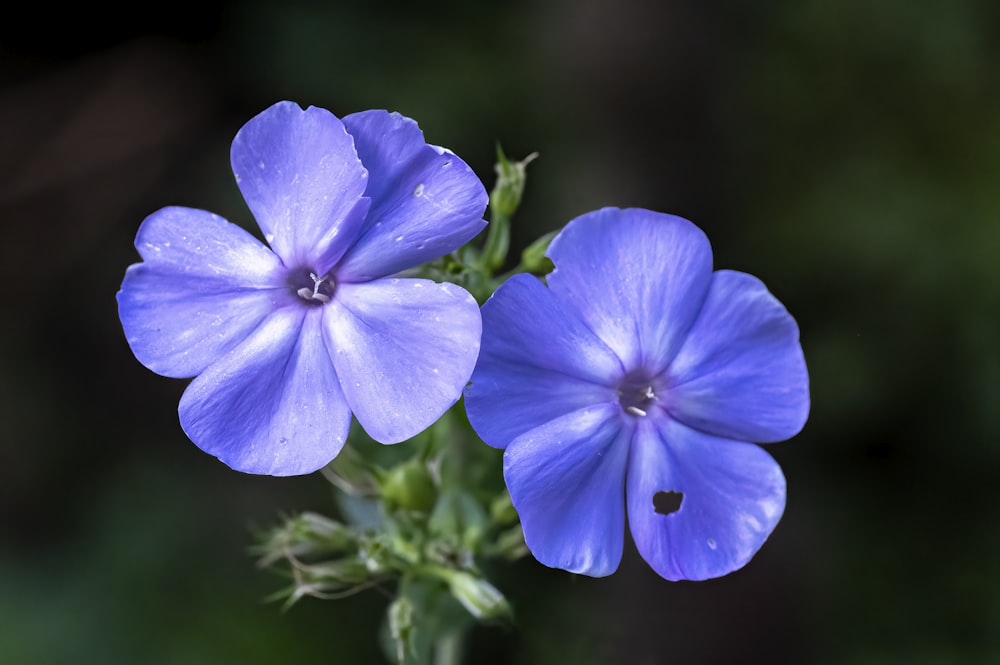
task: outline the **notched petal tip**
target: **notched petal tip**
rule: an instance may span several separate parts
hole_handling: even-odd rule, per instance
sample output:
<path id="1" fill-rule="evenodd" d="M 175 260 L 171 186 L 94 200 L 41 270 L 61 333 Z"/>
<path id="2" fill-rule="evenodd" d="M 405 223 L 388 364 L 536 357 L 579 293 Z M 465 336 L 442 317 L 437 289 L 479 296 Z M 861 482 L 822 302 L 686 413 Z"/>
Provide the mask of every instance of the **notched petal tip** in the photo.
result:
<path id="1" fill-rule="evenodd" d="M 644 367 L 654 374 L 663 371 L 676 353 L 702 305 L 712 275 L 712 251 L 703 230 L 684 218 L 642 209 L 603 208 L 580 216 L 570 222 L 550 244 L 547 254 L 557 268 L 546 279 L 550 289 L 577 309 L 590 327 L 618 356 L 628 368 Z"/>
<path id="2" fill-rule="evenodd" d="M 278 102 L 249 120 L 237 133 L 231 146 L 231 164 L 241 192 L 268 243 L 288 266 L 312 264 L 321 256 L 334 255 L 338 257 L 356 240 L 360 221 L 350 215 L 367 186 L 367 173 L 358 157 L 354 140 L 340 119 L 327 110 L 313 106 L 304 110 L 295 102 Z M 346 226 L 343 233 L 334 232 Z"/>

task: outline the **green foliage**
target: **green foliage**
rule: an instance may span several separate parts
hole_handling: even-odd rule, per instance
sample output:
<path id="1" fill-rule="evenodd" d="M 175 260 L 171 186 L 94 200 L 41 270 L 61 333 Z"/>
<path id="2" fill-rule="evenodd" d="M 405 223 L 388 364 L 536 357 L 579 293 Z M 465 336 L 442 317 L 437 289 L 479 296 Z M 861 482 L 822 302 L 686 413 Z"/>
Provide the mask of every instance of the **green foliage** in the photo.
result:
<path id="1" fill-rule="evenodd" d="M 509 497 L 503 487 L 489 490 L 468 481 L 486 475 L 499 475 L 499 453 L 476 441 L 458 405 L 409 447 L 412 455 L 384 468 L 364 455 L 373 448 L 360 442 L 353 453 L 337 459 L 323 472 L 339 495 L 351 497 L 344 522 L 309 511 L 294 515 L 261 536 L 255 551 L 262 567 L 281 566 L 292 582 L 272 596 L 289 607 L 303 598 L 340 599 L 376 586 L 395 594 L 386 615 L 390 652 L 400 665 L 427 663 L 439 640 L 461 639 L 462 627 L 474 619 L 482 622 L 507 621 L 511 609 L 501 592 L 485 577 L 481 564 L 493 559 L 514 560 L 526 552 Z M 458 621 L 444 620 L 463 608 L 467 618 Z M 450 607 L 445 595 L 456 604 Z"/>

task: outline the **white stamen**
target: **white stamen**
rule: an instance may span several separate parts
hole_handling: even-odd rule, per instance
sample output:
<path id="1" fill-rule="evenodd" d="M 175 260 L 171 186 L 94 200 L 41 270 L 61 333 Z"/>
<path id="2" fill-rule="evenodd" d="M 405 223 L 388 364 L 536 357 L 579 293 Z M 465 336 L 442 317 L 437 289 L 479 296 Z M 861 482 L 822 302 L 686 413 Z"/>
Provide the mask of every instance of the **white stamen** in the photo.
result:
<path id="1" fill-rule="evenodd" d="M 633 415 L 640 416 L 646 416 L 647 412 L 635 406 L 628 406 L 625 410 L 629 413 Z"/>
<path id="2" fill-rule="evenodd" d="M 329 302 L 331 298 L 324 294 L 319 292 L 320 286 L 327 280 L 326 276 L 320 278 L 314 273 L 310 271 L 309 276 L 314 281 L 314 286 L 311 291 L 306 287 L 298 289 L 296 293 L 305 300 L 315 300 L 324 304 Z"/>

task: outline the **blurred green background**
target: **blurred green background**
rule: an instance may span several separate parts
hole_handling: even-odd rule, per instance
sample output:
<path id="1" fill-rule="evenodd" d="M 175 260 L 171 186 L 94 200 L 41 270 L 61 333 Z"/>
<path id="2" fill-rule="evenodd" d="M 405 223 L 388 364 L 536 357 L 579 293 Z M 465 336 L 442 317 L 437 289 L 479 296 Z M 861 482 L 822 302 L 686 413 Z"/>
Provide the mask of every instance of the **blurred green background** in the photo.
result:
<path id="1" fill-rule="evenodd" d="M 478 628 L 469 643 L 468 664 L 1000 663 L 1000 261 L 1000 5 L 989 0 L 734 2 L 591 0 L 360 3 L 259 0 L 133 6 L 113 12 L 88 4 L 58 11 L 37 2 L 0 26 L 0 225 L 3 241 L 0 363 L 0 664 L 384 663 L 374 636 L 388 597 L 375 591 L 339 602 L 305 601 L 286 614 L 261 600 L 284 582 L 252 565 L 250 526 L 272 524 L 283 511 L 331 509 L 328 484 L 317 476 L 278 480 L 234 473 L 184 439 L 175 410 L 185 383 L 155 376 L 134 361 L 120 330 L 114 298 L 126 266 L 138 259 L 131 242 L 143 216 L 169 203 L 204 208 L 241 223 L 251 222 L 229 172 L 228 144 L 241 123 L 280 98 L 326 107 L 338 114 L 386 107 L 418 119 L 429 141 L 453 148 L 491 186 L 495 140 L 514 158 L 538 150 L 513 240 L 517 247 L 597 206 L 640 206 L 682 215 L 701 225 L 713 241 L 717 267 L 745 270 L 761 278 L 799 320 L 814 393 L 811 420 L 798 438 L 768 448 L 787 472 L 788 504 L 783 521 L 746 569 L 706 583 L 666 583 L 628 549 L 619 573 L 599 581 L 550 570 L 526 558 L 494 579 L 515 606 L 515 629 Z"/>

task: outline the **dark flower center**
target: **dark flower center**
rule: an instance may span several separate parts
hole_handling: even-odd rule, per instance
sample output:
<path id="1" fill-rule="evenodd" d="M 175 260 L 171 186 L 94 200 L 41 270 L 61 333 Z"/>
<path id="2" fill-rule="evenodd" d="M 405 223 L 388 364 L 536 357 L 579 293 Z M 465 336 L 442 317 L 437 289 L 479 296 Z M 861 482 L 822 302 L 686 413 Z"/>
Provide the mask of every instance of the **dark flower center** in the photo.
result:
<path id="1" fill-rule="evenodd" d="M 303 268 L 292 271 L 289 276 L 289 285 L 296 294 L 303 300 L 312 305 L 321 305 L 327 303 L 331 300 L 335 290 L 335 284 L 332 278 L 325 275 L 320 277 L 313 271 L 307 268 Z"/>
<path id="2" fill-rule="evenodd" d="M 623 410 L 633 416 L 642 417 L 647 415 L 650 405 L 658 399 L 652 381 L 644 375 L 637 375 L 633 373 L 626 376 L 618 387 L 619 402 Z"/>

